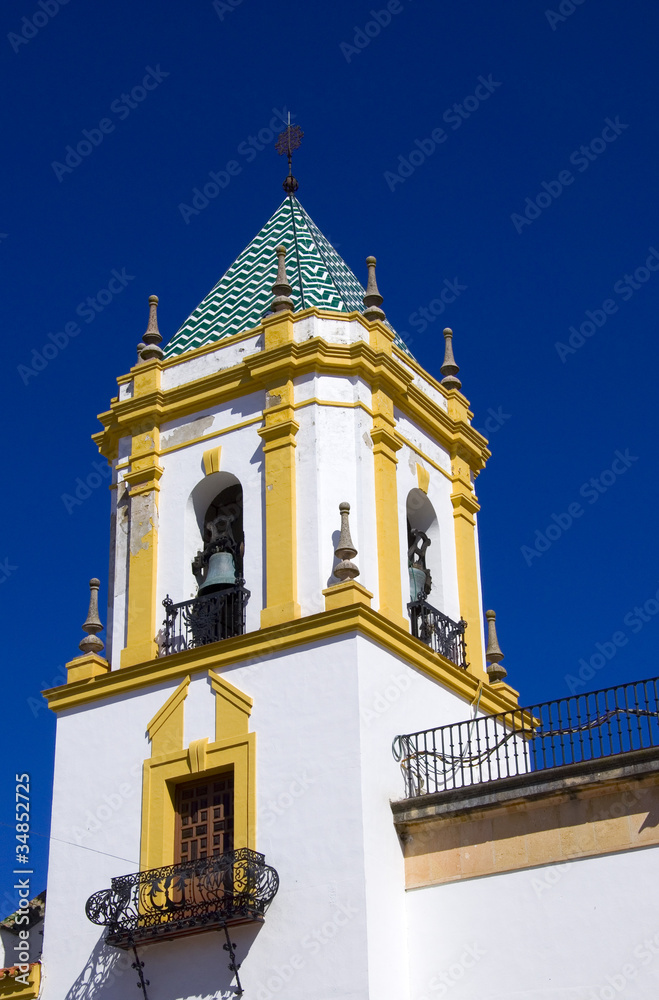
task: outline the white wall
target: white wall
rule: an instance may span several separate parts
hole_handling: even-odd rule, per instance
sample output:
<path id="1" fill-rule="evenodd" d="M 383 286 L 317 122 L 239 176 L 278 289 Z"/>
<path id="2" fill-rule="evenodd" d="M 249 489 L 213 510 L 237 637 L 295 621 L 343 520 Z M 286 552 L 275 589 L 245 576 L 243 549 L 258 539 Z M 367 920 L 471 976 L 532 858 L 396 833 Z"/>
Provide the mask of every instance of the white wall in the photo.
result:
<path id="1" fill-rule="evenodd" d="M 469 706 L 363 637 L 349 636 L 323 644 L 314 644 L 223 671 L 227 679 L 255 700 L 250 729 L 257 734 L 257 848 L 279 872 L 282 886 L 261 928 L 234 929 L 246 994 L 260 1000 L 279 995 L 289 1000 L 327 1000 L 328 995 L 363 1000 L 387 995 L 387 983 L 396 985 L 395 995 L 402 1000 L 407 996 L 402 856 L 388 802 L 403 795 L 403 780 L 390 748 L 394 735 L 466 717 Z M 45 1000 L 64 1000 L 79 977 L 99 977 L 94 993 L 70 993 L 70 1000 L 116 1000 L 132 994 L 134 974 L 115 951 L 99 943 L 104 931 L 86 919 L 83 905 L 92 892 L 109 887 L 112 877 L 139 870 L 141 766 L 150 751 L 145 731 L 148 722 L 178 685 L 174 681 L 59 716 L 45 946 Z M 151 945 L 143 949 L 152 996 L 160 998 L 209 997 L 230 984 L 218 933 L 210 932 L 172 943 Z M 205 675 L 194 676 L 185 705 L 185 742 L 204 737 L 214 740 L 214 695 Z"/>
<path id="2" fill-rule="evenodd" d="M 657 997 L 659 990 L 659 918 L 654 889 L 659 873 L 659 849 L 650 848 L 414 890 L 407 894 L 408 939 L 412 1000 L 514 1000 L 607 1000 Z"/>

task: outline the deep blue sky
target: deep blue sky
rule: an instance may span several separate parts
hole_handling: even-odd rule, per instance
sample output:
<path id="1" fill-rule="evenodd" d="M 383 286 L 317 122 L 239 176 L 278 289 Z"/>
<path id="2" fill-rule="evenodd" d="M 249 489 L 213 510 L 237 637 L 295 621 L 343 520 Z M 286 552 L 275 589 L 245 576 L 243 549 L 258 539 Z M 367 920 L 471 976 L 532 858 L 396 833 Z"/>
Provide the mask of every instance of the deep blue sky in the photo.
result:
<path id="1" fill-rule="evenodd" d="M 109 501 L 105 482 L 69 513 L 60 498 L 94 471 L 96 414 L 106 408 L 146 326 L 148 294 L 160 295 L 160 331 L 170 337 L 279 204 L 285 166 L 270 144 L 250 160 L 237 149 L 286 108 L 307 133 L 295 165 L 303 205 L 363 281 L 365 255 L 376 254 L 386 314 L 430 373 L 440 374 L 443 325 L 453 326 L 463 386 L 481 429 L 490 418 L 492 459 L 478 481 L 484 601 L 496 610 L 509 679 L 527 703 L 568 694 L 566 679 L 619 630 L 627 641 L 581 690 L 654 675 L 659 615 L 639 624 L 627 612 L 654 599 L 659 583 L 654 507 L 657 486 L 655 397 L 659 272 L 638 271 L 659 242 L 656 190 L 659 8 L 647 1 L 622 6 L 612 0 L 585 0 L 561 21 L 547 17 L 547 0 L 458 4 L 401 0 L 387 25 L 357 53 L 354 35 L 371 21 L 371 4 L 336 0 L 331 6 L 243 0 L 237 6 L 120 0 L 106 6 L 71 0 L 35 32 L 28 23 L 42 7 L 24 0 L 4 0 L 0 38 L 3 91 L 2 317 L 6 358 L 2 392 L 6 451 L 0 548 L 6 696 L 0 815 L 3 844 L 0 896 L 12 883 L 14 772 L 33 775 L 35 892 L 44 886 L 55 720 L 38 699 L 78 650 L 90 576 L 99 575 L 106 600 Z M 225 190 L 186 224 L 179 207 L 233 158 L 242 166 Z M 525 558 L 522 549 L 575 502 L 584 513 L 542 554 Z M 82 331 L 36 375 L 20 374 L 53 335 L 77 321 Z M 89 323 L 75 309 L 125 269 L 127 286 Z M 400 184 L 385 178 L 439 127 L 446 137 Z M 108 118 L 102 142 L 67 174 L 51 166 Z M 451 307 L 421 330 L 417 316 L 455 279 L 464 289 Z M 603 324 L 563 361 L 554 346 L 587 320 L 587 309 Z M 617 450 L 635 459 L 594 502 L 585 483 L 611 469 Z M 121 96 L 141 84 L 150 67 L 161 80 L 134 109 Z M 473 96 L 481 77 L 491 82 L 458 128 L 452 107 Z M 526 210 L 536 217 L 528 226 L 512 219 Z M 568 169 L 572 179 L 559 194 L 558 176 Z M 9 913 L 14 892 L 0 907 Z"/>

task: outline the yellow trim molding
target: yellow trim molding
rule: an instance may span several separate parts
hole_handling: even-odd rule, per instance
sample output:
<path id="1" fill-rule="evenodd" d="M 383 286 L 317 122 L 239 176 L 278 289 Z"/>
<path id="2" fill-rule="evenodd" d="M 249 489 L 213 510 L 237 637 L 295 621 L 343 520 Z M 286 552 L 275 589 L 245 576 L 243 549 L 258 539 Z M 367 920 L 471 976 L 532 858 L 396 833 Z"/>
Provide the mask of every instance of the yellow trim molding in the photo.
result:
<path id="1" fill-rule="evenodd" d="M 188 675 L 177 688 L 147 725 L 147 731 L 151 744 L 152 757 L 172 751 L 180 749 L 183 745 L 184 731 L 184 702 L 187 697 L 191 677 Z"/>
<path id="2" fill-rule="evenodd" d="M 175 786 L 199 774 L 206 778 L 228 771 L 234 773 L 234 838 L 236 847 L 256 847 L 255 734 L 247 732 L 253 700 L 212 670 L 207 671 L 216 702 L 215 742 L 209 744 L 208 737 L 192 741 L 187 749 L 183 747 L 184 701 L 187 696 L 190 679 L 189 674 L 156 714 L 147 727 L 152 743 L 152 756 L 143 763 L 143 812 L 140 863 L 143 870 L 174 863 L 175 837 Z"/>
<path id="3" fill-rule="evenodd" d="M 475 473 L 481 469 L 490 454 L 484 438 L 470 424 L 471 416 L 466 399 L 454 390 L 448 392 L 420 368 L 421 373 L 438 392 L 447 396 L 447 411 L 414 384 L 414 366 L 400 362 L 396 353 L 389 354 L 361 340 L 350 344 L 330 344 L 318 337 L 300 342 L 289 340 L 289 327 L 313 314 L 345 322 L 359 321 L 370 328 L 359 314 L 334 314 L 313 309 L 294 314 L 286 319 L 285 326 L 267 321 L 268 342 L 278 341 L 267 349 L 249 355 L 236 365 L 207 375 L 192 382 L 164 390 L 158 387 L 123 400 L 113 399 L 110 411 L 99 415 L 105 429 L 93 437 L 102 453 L 110 459 L 117 458 L 120 438 L 135 434 L 134 427 L 149 421 L 155 426 L 184 417 L 312 372 L 361 378 L 373 387 L 379 385 L 401 411 L 449 451 L 461 447 Z M 160 364 L 180 364 L 192 359 L 201 348 Z M 256 333 L 266 328 L 262 325 L 251 332 Z"/>
<path id="4" fill-rule="evenodd" d="M 361 603 L 370 608 L 373 594 L 362 585 L 354 580 L 348 580 L 332 586 L 322 591 L 322 593 L 325 598 L 325 609 L 329 611 L 358 603 Z"/>
<path id="5" fill-rule="evenodd" d="M 0 975 L 0 1000 L 36 1000 L 39 994 L 41 981 L 41 962 L 29 963 L 29 970 L 25 974 L 28 980 L 27 984 L 17 980 L 16 976 L 23 976 L 19 967 L 14 966 L 4 969 Z"/>
<path id="6" fill-rule="evenodd" d="M 375 413 L 371 436 L 373 443 L 374 474 L 380 613 L 404 629 L 409 631 L 409 622 L 402 616 L 402 597 L 397 485 L 396 472 L 397 459 L 396 452 L 402 447 L 395 434 L 395 422 L 393 412 L 393 401 L 380 386 L 373 388 L 373 408 Z"/>
<path id="7" fill-rule="evenodd" d="M 266 394 L 266 408 L 264 412 L 264 426 L 257 432 L 263 441 L 264 465 L 266 565 L 266 605 L 261 612 L 261 623 L 263 627 L 274 625 L 300 617 L 301 609 L 297 599 L 297 536 L 295 455 L 296 437 L 299 425 L 294 418 L 294 392 L 292 378 L 270 386 Z M 271 333 L 279 328 L 269 328 Z"/>
<path id="8" fill-rule="evenodd" d="M 94 653 L 90 653 L 75 658 L 66 664 L 68 683 L 72 683 L 83 680 L 87 680 L 106 673 L 110 671 L 110 665 L 108 661 Z"/>
<path id="9" fill-rule="evenodd" d="M 478 562 L 476 544 L 476 526 L 475 515 L 480 508 L 470 482 L 468 465 L 463 458 L 456 456 L 452 460 L 454 489 L 450 497 L 453 507 L 460 613 L 462 618 L 468 622 L 468 627 L 465 633 L 465 640 L 470 671 L 482 679 L 485 669 L 484 654 L 482 642 L 482 626 L 480 592 L 478 576 Z"/>
<path id="10" fill-rule="evenodd" d="M 211 669 L 208 673 L 212 688 L 216 695 L 216 739 L 234 737 L 246 734 L 248 730 L 248 722 L 253 705 L 253 700 Z"/>
<path id="11" fill-rule="evenodd" d="M 467 710 L 475 699 L 481 679 L 457 667 L 400 627 L 363 603 L 359 602 L 207 645 L 149 661 L 87 680 L 52 688 L 43 692 L 52 710 L 58 712 L 170 681 L 179 681 L 189 674 L 212 669 L 217 674 L 240 663 L 258 660 L 265 663 L 272 656 L 297 647 L 330 640 L 348 634 L 357 633 L 371 640 L 463 699 Z M 484 713 L 493 714 L 518 709 L 518 693 L 504 683 L 484 686 L 479 706 Z"/>
<path id="12" fill-rule="evenodd" d="M 203 452 L 203 462 L 205 474 L 208 475 L 220 471 L 221 450 L 221 446 L 217 446 Z"/>
<path id="13" fill-rule="evenodd" d="M 140 860 L 141 871 L 174 863 L 175 841 L 175 785 L 191 780 L 198 771 L 200 740 L 189 748 L 145 760 L 143 770 L 142 833 Z M 249 733 L 241 737 L 231 737 L 206 745 L 203 757 L 203 774 L 205 779 L 232 770 L 234 775 L 234 842 L 236 848 L 245 847 L 256 849 L 256 801 L 255 780 L 256 734 Z"/>
<path id="14" fill-rule="evenodd" d="M 159 481 L 164 469 L 159 465 L 160 431 L 157 425 L 150 421 L 134 429 L 130 459 L 131 469 L 123 475 L 129 486 L 129 567 L 126 648 L 121 651 L 121 667 L 129 666 L 156 655 L 156 603 Z"/>
<path id="15" fill-rule="evenodd" d="M 418 463 L 416 463 L 416 468 L 418 488 L 425 494 L 428 494 L 430 475 L 426 469 Z"/>

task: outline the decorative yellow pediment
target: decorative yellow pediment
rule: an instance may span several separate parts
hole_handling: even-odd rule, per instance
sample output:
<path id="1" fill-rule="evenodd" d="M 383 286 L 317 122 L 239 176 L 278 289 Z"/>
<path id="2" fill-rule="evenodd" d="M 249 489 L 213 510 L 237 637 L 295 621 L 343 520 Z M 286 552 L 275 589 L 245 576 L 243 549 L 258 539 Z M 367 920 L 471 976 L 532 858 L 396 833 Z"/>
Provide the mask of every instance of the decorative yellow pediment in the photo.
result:
<path id="1" fill-rule="evenodd" d="M 151 744 L 152 756 L 157 756 L 183 748 L 184 729 L 184 701 L 187 696 L 191 678 L 189 674 L 179 685 L 147 725 L 147 731 Z"/>

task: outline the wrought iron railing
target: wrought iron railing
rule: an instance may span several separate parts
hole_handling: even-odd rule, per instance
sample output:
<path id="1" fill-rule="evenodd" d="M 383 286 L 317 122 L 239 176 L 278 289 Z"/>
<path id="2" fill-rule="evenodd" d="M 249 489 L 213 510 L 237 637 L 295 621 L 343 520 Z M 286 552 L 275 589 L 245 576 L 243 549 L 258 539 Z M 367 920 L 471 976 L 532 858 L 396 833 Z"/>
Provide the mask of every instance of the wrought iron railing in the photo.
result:
<path id="1" fill-rule="evenodd" d="M 659 746 L 659 707 L 657 689 L 659 677 L 564 698 L 517 710 L 483 717 L 395 738 L 392 750 L 403 771 L 407 798 L 488 782 L 529 772 L 537 772 Z"/>
<path id="2" fill-rule="evenodd" d="M 410 619 L 412 635 L 418 638 L 435 651 L 462 668 L 467 668 L 465 641 L 464 635 L 467 623 L 462 619 L 457 623 L 422 599 L 407 604 Z"/>
<path id="3" fill-rule="evenodd" d="M 241 849 L 215 857 L 141 872 L 112 879 L 111 888 L 94 893 L 86 902 L 86 916 L 94 923 L 108 928 L 106 942 L 127 949 L 141 942 L 188 934 L 196 929 L 262 920 L 266 910 L 278 890 L 279 878 L 275 869 L 265 864 L 264 855 L 247 849 Z"/>
<path id="4" fill-rule="evenodd" d="M 166 612 L 166 618 L 164 622 L 164 640 L 161 647 L 161 655 L 166 655 L 244 634 L 246 627 L 246 606 L 251 593 L 244 586 L 244 581 L 239 580 L 235 586 L 207 595 L 200 595 L 193 599 L 175 604 L 168 595 L 163 602 Z"/>

